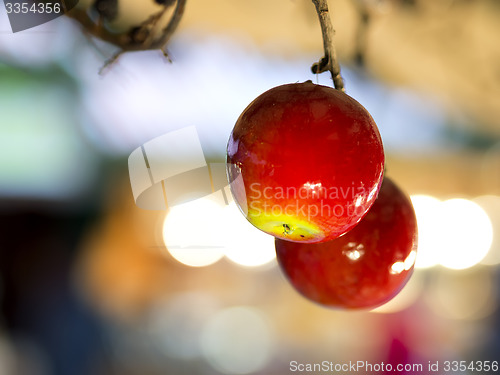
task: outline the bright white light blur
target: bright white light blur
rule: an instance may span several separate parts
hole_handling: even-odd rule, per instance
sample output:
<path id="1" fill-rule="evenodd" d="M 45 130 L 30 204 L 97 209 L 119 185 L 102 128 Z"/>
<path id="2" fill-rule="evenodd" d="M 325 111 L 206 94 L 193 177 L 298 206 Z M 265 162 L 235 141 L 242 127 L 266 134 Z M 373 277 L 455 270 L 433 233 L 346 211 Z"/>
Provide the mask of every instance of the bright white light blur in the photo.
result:
<path id="1" fill-rule="evenodd" d="M 440 264 L 448 268 L 455 269 L 463 269 L 471 267 L 479 263 L 485 256 L 488 252 L 492 243 L 493 235 L 493 230 L 491 222 L 485 211 L 477 204 L 469 200 L 463 199 L 451 199 L 441 203 L 441 217 L 442 223 L 437 229 L 441 234 L 441 240 L 438 244 L 439 246 Z"/>
<path id="2" fill-rule="evenodd" d="M 163 227 L 163 238 L 168 252 L 178 261 L 188 266 L 197 267 L 207 266 L 216 262 L 224 256 L 224 246 L 223 239 L 224 231 L 223 206 L 216 202 L 212 196 L 211 196 L 172 207 L 166 216 Z"/>
<path id="3" fill-rule="evenodd" d="M 404 269 L 404 262 L 398 261 L 399 262 L 395 262 L 391 267 L 391 271 L 389 271 L 393 274 L 397 274 L 401 273 Z"/>
<path id="4" fill-rule="evenodd" d="M 391 273 L 395 274 L 399 274 L 405 270 L 407 271 L 411 269 L 413 266 L 415 262 L 416 258 L 416 251 L 411 251 L 408 255 L 406 259 L 403 261 L 398 261 L 394 263 L 391 267 Z"/>
<path id="5" fill-rule="evenodd" d="M 361 249 L 360 250 L 356 249 L 352 250 L 348 250 L 343 252 L 347 257 L 353 261 L 355 261 L 362 257 L 364 254 L 365 253 L 363 249 L 364 247 L 361 243 L 360 245 Z"/>
<path id="6" fill-rule="evenodd" d="M 274 237 L 259 230 L 249 223 L 241 213 L 234 202 L 224 208 L 224 218 L 226 227 L 225 236 L 226 247 L 225 252 L 226 256 L 232 261 L 243 266 L 252 267 L 264 265 L 272 261 L 275 257 Z"/>
<path id="7" fill-rule="evenodd" d="M 411 269 L 414 265 L 416 261 L 416 251 L 411 251 L 408 255 L 406 259 L 404 261 L 404 269 L 407 271 Z"/>
<path id="8" fill-rule="evenodd" d="M 203 328 L 200 340 L 203 355 L 214 368 L 223 373 L 230 374 L 245 374 L 260 371 L 266 366 L 271 357 L 273 346 L 273 337 L 271 328 L 263 312 L 254 308 L 246 307 L 234 307 L 217 312 Z"/>
<path id="9" fill-rule="evenodd" d="M 493 239 L 493 229 L 491 220 L 483 208 L 470 200 L 462 199 L 453 199 L 442 202 L 433 197 L 422 195 L 411 196 L 417 219 L 418 229 L 418 249 L 415 268 L 427 268 L 439 264 L 452 269 L 464 269 L 474 266 L 484 258 L 490 249 Z"/>
<path id="10" fill-rule="evenodd" d="M 440 250 L 437 244 L 441 239 L 442 233 L 440 232 L 443 222 L 440 218 L 440 200 L 431 196 L 423 195 L 412 195 L 411 200 L 416 214 L 418 229 L 418 248 L 415 265 L 416 268 L 427 268 L 438 264 L 440 258 L 438 254 Z"/>
<path id="11" fill-rule="evenodd" d="M 197 267 L 207 266 L 216 262 L 225 255 L 233 262 L 239 265 L 247 267 L 255 267 L 268 264 L 275 258 L 274 237 L 267 234 L 257 229 L 250 224 L 241 213 L 234 202 L 225 206 L 221 205 L 218 192 L 207 197 L 173 207 L 166 216 L 163 228 L 163 238 L 168 251 L 176 260 L 188 266 Z"/>
<path id="12" fill-rule="evenodd" d="M 488 196 L 481 196 L 474 199 L 473 201 L 481 206 L 485 211 L 488 215 L 492 223 L 493 227 L 493 237 L 492 244 L 488 253 L 485 257 L 481 262 L 481 264 L 488 265 L 492 266 L 500 264 L 500 196 L 486 195 Z"/>

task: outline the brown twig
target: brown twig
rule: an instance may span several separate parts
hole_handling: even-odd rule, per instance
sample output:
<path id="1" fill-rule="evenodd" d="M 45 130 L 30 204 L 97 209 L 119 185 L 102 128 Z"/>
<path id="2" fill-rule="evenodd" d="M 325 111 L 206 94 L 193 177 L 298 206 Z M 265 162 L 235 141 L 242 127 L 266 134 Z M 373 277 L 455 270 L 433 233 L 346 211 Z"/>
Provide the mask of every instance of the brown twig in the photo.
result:
<path id="1" fill-rule="evenodd" d="M 176 8 L 173 15 L 168 24 L 163 30 L 160 38 L 154 42 L 158 49 L 159 48 L 163 49 L 166 45 L 171 37 L 174 33 L 181 19 L 185 9 L 186 0 L 178 0 L 177 3 Z"/>
<path id="2" fill-rule="evenodd" d="M 86 11 L 82 9 L 73 8 L 67 15 L 80 23 L 88 33 L 102 40 L 112 44 L 120 48 L 119 54 L 130 51 L 150 50 L 159 49 L 164 50 L 165 46 L 175 31 L 181 19 L 184 12 L 185 6 L 187 0 L 177 0 L 175 9 L 171 18 L 165 28 L 163 28 L 159 37 L 155 38 L 155 30 L 158 23 L 161 18 L 166 12 L 167 6 L 160 10 L 139 26 L 133 27 L 129 30 L 123 33 L 115 33 L 103 27 L 98 27 Z"/>
<path id="3" fill-rule="evenodd" d="M 312 72 L 315 74 L 321 73 L 326 71 L 330 71 L 335 89 L 342 91 L 345 91 L 343 81 L 340 72 L 340 66 L 337 57 L 333 41 L 334 31 L 329 14 L 327 0 L 312 0 L 315 6 L 321 26 L 325 56 L 321 58 L 319 62 L 313 64 L 311 68 Z"/>

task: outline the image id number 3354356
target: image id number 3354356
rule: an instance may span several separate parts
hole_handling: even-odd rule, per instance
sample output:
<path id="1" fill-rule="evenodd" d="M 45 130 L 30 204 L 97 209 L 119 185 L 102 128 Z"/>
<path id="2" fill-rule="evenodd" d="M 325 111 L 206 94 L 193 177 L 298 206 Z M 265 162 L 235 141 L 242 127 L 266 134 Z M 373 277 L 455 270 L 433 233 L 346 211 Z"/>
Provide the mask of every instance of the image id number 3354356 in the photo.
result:
<path id="1" fill-rule="evenodd" d="M 6 10 L 8 14 L 30 14 L 28 13 L 37 14 L 50 14 L 54 13 L 56 14 L 61 13 L 62 9 L 60 3 L 56 2 L 52 3 L 48 2 L 37 2 L 33 3 L 23 2 L 5 2 Z"/>

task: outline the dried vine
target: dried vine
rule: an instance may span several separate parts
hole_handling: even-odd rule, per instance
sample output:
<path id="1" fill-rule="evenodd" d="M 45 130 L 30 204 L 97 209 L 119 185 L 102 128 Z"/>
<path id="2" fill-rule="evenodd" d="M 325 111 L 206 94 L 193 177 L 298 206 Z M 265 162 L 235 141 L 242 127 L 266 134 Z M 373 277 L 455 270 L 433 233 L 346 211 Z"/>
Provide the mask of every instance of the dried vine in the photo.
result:
<path id="1" fill-rule="evenodd" d="M 177 28 L 185 10 L 186 0 L 177 0 L 175 8 L 171 17 L 168 23 L 162 30 L 158 31 L 159 22 L 169 8 L 175 2 L 171 1 L 164 1 L 162 9 L 149 17 L 149 18 L 140 24 L 132 27 L 128 30 L 122 33 L 116 33 L 109 30 L 103 26 L 101 20 L 96 24 L 85 9 L 73 8 L 67 15 L 79 22 L 88 33 L 100 39 L 119 47 L 120 51 L 111 58 L 106 64 L 106 66 L 115 61 L 122 53 L 133 51 L 153 50 L 160 49 L 167 57 L 166 46 Z"/>
<path id="2" fill-rule="evenodd" d="M 330 71 L 335 89 L 345 91 L 342 77 L 340 73 L 340 66 L 337 57 L 333 41 L 333 37 L 335 33 L 332 24 L 329 13 L 328 5 L 326 0 L 312 0 L 316 8 L 321 27 L 323 39 L 324 55 L 319 62 L 313 64 L 311 69 L 314 74 Z"/>

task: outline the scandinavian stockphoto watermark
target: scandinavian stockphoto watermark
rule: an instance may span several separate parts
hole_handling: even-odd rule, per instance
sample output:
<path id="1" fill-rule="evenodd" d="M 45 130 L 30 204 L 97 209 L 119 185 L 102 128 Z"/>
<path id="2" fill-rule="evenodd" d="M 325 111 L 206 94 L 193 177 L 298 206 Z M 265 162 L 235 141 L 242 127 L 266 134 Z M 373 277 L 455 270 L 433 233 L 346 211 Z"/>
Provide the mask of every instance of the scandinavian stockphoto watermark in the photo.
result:
<path id="1" fill-rule="evenodd" d="M 226 173 L 226 165 L 222 162 L 213 163 L 206 160 L 196 128 L 192 126 L 164 134 L 145 143 L 130 154 L 128 161 L 131 187 L 136 205 L 143 209 L 161 210 L 198 199 L 220 191 L 226 205 L 232 200 Z M 353 215 L 364 212 L 364 205 L 376 191 L 366 193 L 365 188 L 354 183 L 349 186 L 324 186 L 319 182 L 305 182 L 301 187 L 291 187 L 269 186 L 256 182 L 249 185 L 246 192 L 242 174 L 238 173 L 232 176 L 231 184 L 239 193 L 241 210 L 246 214 L 250 208 L 253 215 L 274 216 L 300 216 L 305 218 Z"/>
<path id="2" fill-rule="evenodd" d="M 365 210 L 365 203 L 366 189 L 362 186 L 356 186 L 353 181 L 350 186 L 341 187 L 335 186 L 324 187 L 321 182 L 307 182 L 298 187 L 292 186 L 285 187 L 277 186 L 274 187 L 262 185 L 261 183 L 256 182 L 249 185 L 249 201 L 248 206 L 256 216 L 274 217 L 279 216 L 295 216 L 306 217 L 309 219 L 316 217 L 337 217 L 358 215 L 362 215 Z M 343 204 L 334 202 L 352 202 L 352 204 L 345 203 Z"/>
<path id="3" fill-rule="evenodd" d="M 246 187 L 241 173 L 235 173 L 228 182 L 225 162 L 207 162 L 198 134 L 194 125 L 153 138 L 131 152 L 128 161 L 130 182 L 134 200 L 139 208 L 147 210 L 170 210 L 167 219 L 182 221 L 175 215 L 181 212 L 189 212 L 189 218 L 185 225 L 190 231 L 188 245 L 176 235 L 169 248 L 189 248 L 206 249 L 214 247 L 224 247 L 218 242 L 224 235 L 210 243 L 209 238 L 213 237 L 218 227 L 225 228 L 231 224 L 224 215 L 218 215 L 220 206 L 228 206 L 233 200 L 229 185 L 237 193 L 240 209 L 246 215 L 251 208 L 253 214 L 277 216 L 286 215 L 312 219 L 316 216 L 321 217 L 336 215 L 342 217 L 347 209 L 354 213 L 363 208 L 365 192 L 354 186 L 324 188 L 320 183 L 305 182 L 303 186 L 297 189 L 273 187 L 255 184 Z M 213 206 L 212 212 L 207 214 L 202 212 L 206 202 L 202 198 L 214 199 L 220 204 Z M 338 200 L 354 202 L 344 206 L 330 204 Z M 209 227 L 215 232 L 201 236 Z M 196 242 L 194 237 L 201 237 L 203 246 Z M 171 210 L 177 206 L 179 211 Z"/>
<path id="4" fill-rule="evenodd" d="M 79 0 L 2 0 L 4 4 L 9 20 L 13 34 L 14 33 L 22 31 L 35 27 L 53 20 L 63 15 L 71 10 L 78 4 Z"/>

